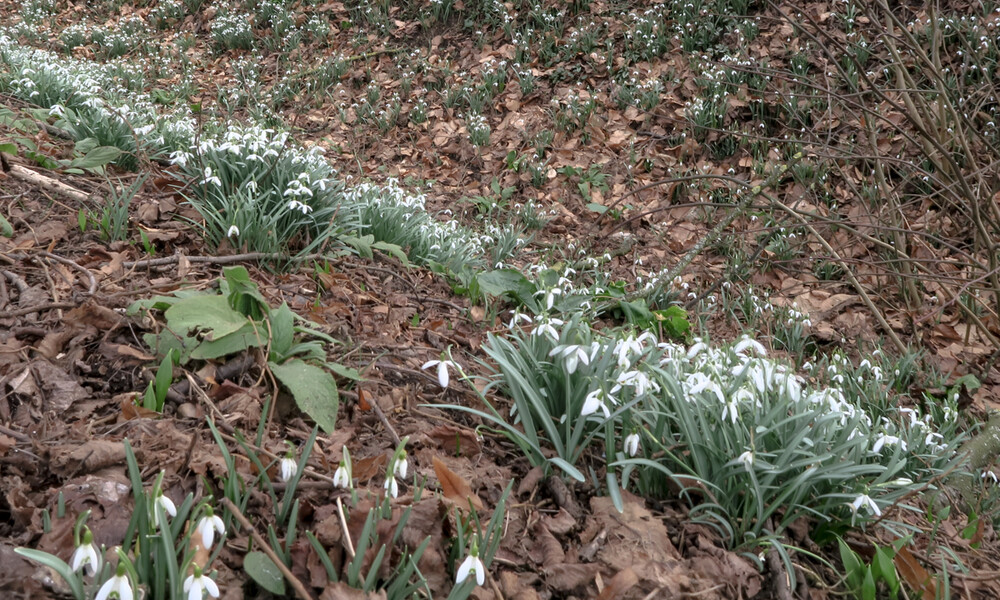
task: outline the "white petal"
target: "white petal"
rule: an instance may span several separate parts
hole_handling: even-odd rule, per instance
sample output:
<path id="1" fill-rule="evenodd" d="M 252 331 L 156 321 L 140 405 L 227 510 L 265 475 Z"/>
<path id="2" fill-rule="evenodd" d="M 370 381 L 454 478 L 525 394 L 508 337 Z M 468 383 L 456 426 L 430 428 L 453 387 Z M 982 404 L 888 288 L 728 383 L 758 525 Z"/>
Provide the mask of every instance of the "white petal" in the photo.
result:
<path id="1" fill-rule="evenodd" d="M 470 571 L 473 567 L 472 557 L 470 554 L 462 563 L 459 568 L 456 575 L 456 583 L 460 584 L 465 581 L 468 577 Z"/>
<path id="2" fill-rule="evenodd" d="M 442 388 L 447 388 L 449 383 L 448 361 L 441 361 L 438 365 L 437 372 L 439 384 L 440 384 Z"/>

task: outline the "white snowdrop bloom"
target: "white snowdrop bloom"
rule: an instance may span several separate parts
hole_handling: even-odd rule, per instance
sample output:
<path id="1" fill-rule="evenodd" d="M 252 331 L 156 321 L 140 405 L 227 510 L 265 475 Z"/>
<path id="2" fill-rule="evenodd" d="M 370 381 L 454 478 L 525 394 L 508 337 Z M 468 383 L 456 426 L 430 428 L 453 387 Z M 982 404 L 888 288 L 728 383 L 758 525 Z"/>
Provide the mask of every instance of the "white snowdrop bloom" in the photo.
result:
<path id="1" fill-rule="evenodd" d="M 214 174 L 212 169 L 210 166 L 206 166 L 203 172 L 204 178 L 200 182 L 201 185 L 211 183 L 216 186 L 221 187 L 222 183 L 220 178 Z"/>
<path id="2" fill-rule="evenodd" d="M 763 345 L 748 336 L 744 336 L 734 347 L 734 352 L 739 355 L 744 356 L 747 350 L 751 350 L 759 356 L 766 356 L 766 350 Z"/>
<path id="3" fill-rule="evenodd" d="M 629 386 L 634 388 L 634 392 L 636 396 L 642 396 L 648 391 L 659 391 L 659 386 L 656 382 L 651 380 L 644 372 L 636 370 L 620 373 L 616 380 L 616 385 L 612 388 L 611 393 L 613 394 L 620 390 L 624 386 Z"/>
<path id="4" fill-rule="evenodd" d="M 174 165 L 178 165 L 182 167 L 186 167 L 188 159 L 192 156 L 190 154 L 182 150 L 176 150 L 170 154 L 169 159 L 170 164 Z"/>
<path id="5" fill-rule="evenodd" d="M 849 504 L 856 514 L 863 506 L 872 514 L 880 518 L 882 514 L 881 510 L 876 502 L 866 494 L 862 494 L 858 496 Z"/>
<path id="6" fill-rule="evenodd" d="M 205 514 L 198 522 L 196 526 L 196 533 L 201 535 L 203 546 L 206 550 L 210 550 L 214 542 L 215 532 L 221 535 L 225 533 L 225 526 L 223 521 L 219 516 L 214 514 L 211 506 L 206 506 L 206 510 Z"/>
<path id="7" fill-rule="evenodd" d="M 703 342 L 699 339 L 696 339 L 695 343 L 688 349 L 687 354 L 687 358 L 692 359 L 702 352 L 708 349 L 708 345 Z"/>
<path id="8" fill-rule="evenodd" d="M 748 472 L 752 471 L 755 457 L 753 452 L 748 450 L 743 453 L 736 459 L 741 463 Z"/>
<path id="9" fill-rule="evenodd" d="M 304 204 L 297 200 L 291 200 L 286 207 L 290 210 L 296 210 L 300 211 L 304 216 L 313 210 L 311 206 Z"/>
<path id="10" fill-rule="evenodd" d="M 548 357 L 558 356 L 564 359 L 565 368 L 568 374 L 573 374 L 576 370 L 579 364 L 589 365 L 591 357 L 588 353 L 586 348 L 580 345 L 561 345 L 556 347 L 549 353 Z"/>
<path id="11" fill-rule="evenodd" d="M 175 505 L 171 499 L 167 497 L 160 491 L 155 500 L 157 506 L 164 511 L 171 517 L 176 517 L 177 512 Z"/>
<path id="12" fill-rule="evenodd" d="M 287 482 L 293 478 L 297 472 L 298 465 L 294 457 L 295 456 L 287 455 L 279 461 L 279 471 L 278 476 L 280 481 Z"/>
<path id="13" fill-rule="evenodd" d="M 390 495 L 394 498 L 398 497 L 398 484 L 394 476 L 389 476 L 386 480 L 384 484 L 384 488 L 387 492 Z"/>
<path id="14" fill-rule="evenodd" d="M 872 452 L 877 454 L 881 451 L 883 447 L 888 445 L 893 446 L 899 446 L 903 452 L 907 451 L 907 445 L 903 440 L 896 436 L 889 435 L 881 433 L 872 448 Z"/>
<path id="15" fill-rule="evenodd" d="M 407 461 L 405 449 L 399 459 L 395 461 L 394 466 L 394 472 L 396 476 L 402 479 L 405 479 L 407 474 L 408 468 L 408 459 Z"/>
<path id="16" fill-rule="evenodd" d="M 101 567 L 101 556 L 96 546 L 93 542 L 93 536 L 89 528 L 85 528 L 80 545 L 76 547 L 72 556 L 70 564 L 71 570 L 75 572 L 85 568 L 89 571 L 90 576 L 94 576 Z"/>
<path id="17" fill-rule="evenodd" d="M 432 367 L 437 366 L 437 375 L 438 381 L 441 387 L 447 389 L 450 380 L 449 378 L 448 367 L 457 368 L 457 365 L 453 362 L 449 360 L 432 360 L 425 363 L 421 368 L 425 370 Z"/>
<path id="18" fill-rule="evenodd" d="M 333 486 L 346 489 L 351 488 L 352 480 L 351 474 L 345 462 L 341 461 L 333 477 Z"/>
<path id="19" fill-rule="evenodd" d="M 194 574 L 188 576 L 184 581 L 183 588 L 188 600 L 201 600 L 206 593 L 209 597 L 218 598 L 220 595 L 220 591 L 215 581 L 203 573 L 199 567 L 195 564 L 194 569 Z"/>
<path id="20" fill-rule="evenodd" d="M 118 600 L 133 600 L 134 594 L 129 581 L 125 573 L 123 564 L 117 573 L 103 584 L 95 597 L 95 600 L 109 600 L 113 593 Z"/>
<path id="21" fill-rule="evenodd" d="M 483 586 L 485 582 L 485 567 L 482 561 L 477 555 L 470 553 L 461 564 L 456 574 L 456 584 L 461 584 L 472 574 L 474 574 L 478 586 Z"/>
<path id="22" fill-rule="evenodd" d="M 229 228 L 227 232 L 227 237 L 232 237 L 237 236 L 237 238 L 240 234 L 240 231 L 238 227 L 234 224 L 229 227 Z"/>
<path id="23" fill-rule="evenodd" d="M 640 445 L 640 437 L 637 432 L 633 432 L 625 438 L 623 446 L 626 453 L 630 456 L 634 457 L 638 454 Z"/>
<path id="24" fill-rule="evenodd" d="M 604 399 L 610 399 L 613 403 L 614 399 L 610 395 L 606 395 L 602 389 L 599 388 L 594 390 L 587 395 L 583 406 L 581 410 L 581 416 L 587 416 L 594 413 L 599 409 L 603 412 L 605 417 L 609 418 L 611 413 Z"/>

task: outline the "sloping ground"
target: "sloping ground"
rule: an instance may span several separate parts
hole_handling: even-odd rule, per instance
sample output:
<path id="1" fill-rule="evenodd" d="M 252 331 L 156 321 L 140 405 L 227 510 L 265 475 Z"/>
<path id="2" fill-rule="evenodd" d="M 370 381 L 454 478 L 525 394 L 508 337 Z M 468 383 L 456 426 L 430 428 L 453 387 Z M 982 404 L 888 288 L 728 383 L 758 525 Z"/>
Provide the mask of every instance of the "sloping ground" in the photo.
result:
<path id="1" fill-rule="evenodd" d="M 220 47 L 213 7 L 161 17 L 164 26 L 124 49 L 128 59 L 161 47 L 159 71 L 148 83 L 172 109 L 192 105 L 242 118 L 267 118 L 270 101 L 298 139 L 320 145 L 341 174 L 381 181 L 394 176 L 427 193 L 430 205 L 473 227 L 486 227 L 480 216 L 527 225 L 526 205 L 543 225 L 526 251 L 502 259 L 511 266 L 602 257 L 581 285 L 623 280 L 635 291 L 693 251 L 718 223 L 728 226 L 680 275 L 692 291 L 690 319 L 718 338 L 731 338 L 747 324 L 721 311 L 722 281 L 771 290 L 774 306 L 795 304 L 812 319 L 808 353 L 842 348 L 861 359 L 887 333 L 930 350 L 924 365 L 944 375 L 906 380 L 901 404 L 917 404 L 957 390 L 971 423 L 996 399 L 995 320 L 987 301 L 964 298 L 988 263 L 947 197 L 914 191 L 912 173 L 890 173 L 903 221 L 933 240 L 923 246 L 903 237 L 909 255 L 938 270 L 923 277 L 917 297 L 905 295 L 906 276 L 885 266 L 900 258 L 880 255 L 892 220 L 862 202 L 864 159 L 847 165 L 842 145 L 816 143 L 820 135 L 852 137 L 855 153 L 919 159 L 899 129 L 867 146 L 845 103 L 795 123 L 790 110 L 814 99 L 789 99 L 799 54 L 814 85 L 831 64 L 802 31 L 823 22 L 839 41 L 831 7 L 810 4 L 796 32 L 774 7 L 759 7 L 753 40 L 717 21 L 716 37 L 747 53 L 734 72 L 775 75 L 773 87 L 730 75 L 729 92 L 712 99 L 710 69 L 731 63 L 688 49 L 689 38 L 663 35 L 663 49 L 649 50 L 634 38 L 648 9 L 653 30 L 680 22 L 679 8 L 595 4 L 513 12 L 521 24 L 539 19 L 535 38 L 519 46 L 489 5 L 458 7 L 448 19 L 426 7 L 357 8 L 334 3 L 288 7 L 303 28 L 314 16 L 327 26 L 279 48 L 276 20 L 253 30 L 260 55 Z M 299 531 L 313 530 L 339 572 L 349 563 L 347 537 L 356 543 L 400 439 L 407 437 L 411 467 L 438 495 L 418 492 L 407 479 L 378 535 L 387 540 L 406 507 L 413 507 L 400 535 L 411 548 L 432 539 L 419 564 L 430 597 L 446 597 L 453 586 L 464 482 L 484 506 L 484 522 L 513 479 L 499 551 L 478 597 L 769 597 L 780 593 L 784 568 L 769 562 L 763 573 L 746 557 L 727 550 L 718 530 L 691 521 L 681 499 L 656 504 L 626 493 L 623 513 L 587 484 L 570 488 L 532 468 L 517 448 L 466 414 L 425 406 L 443 402 L 483 408 L 460 381 L 441 389 L 435 372 L 420 367 L 448 350 L 472 374 L 487 332 L 502 330 L 503 316 L 455 294 L 444 278 L 378 253 L 371 260 L 344 255 L 280 273 L 244 258 L 228 242 L 214 250 L 179 216 L 198 221 L 170 181 L 179 169 L 164 158 L 141 165 L 151 176 L 132 205 L 130 242 L 107 242 L 79 227 L 80 204 L 8 173 L 2 176 L 2 209 L 15 233 L 1 241 L 0 326 L 3 511 L 0 587 L 29 598 L 66 594 L 58 577 L 13 554 L 13 546 L 29 546 L 70 559 L 75 515 L 90 508 L 88 524 L 98 544 L 121 545 L 131 514 L 123 440 L 128 437 L 146 482 L 164 469 L 164 493 L 175 500 L 218 494 L 231 472 L 204 418 L 213 418 L 245 482 L 258 478 L 249 453 L 267 465 L 308 440 L 312 424 L 286 395 L 266 406 L 276 382 L 264 380 L 260 353 L 217 376 L 211 366 L 192 374 L 194 387 L 170 396 L 162 417 L 137 409 L 133 400 L 154 376 L 156 358 L 141 336 L 163 324 L 122 314 L 132 302 L 192 284 L 208 290 L 226 264 L 244 264 L 270 307 L 284 302 L 339 342 L 325 347 L 330 361 L 359 370 L 363 383 L 343 379 L 336 430 L 319 437 L 297 491 Z M 991 598 L 997 552 L 990 520 L 957 517 L 921 540 L 921 556 L 896 561 L 908 585 L 918 581 L 935 544 L 959 554 L 972 576 L 952 573 L 953 590 Z M 58 3 L 22 33 L 25 43 L 56 48 L 65 45 L 65 26 L 83 19 L 122 31 L 125 18 L 159 24 L 157 8 L 125 4 L 117 12 Z M 246 550 L 258 547 L 245 528 L 229 537 L 212 566 L 226 598 L 265 594 L 241 569 Z M 308 541 L 301 534 L 288 549 L 292 575 L 322 598 L 362 597 L 333 582 Z M 751 205 L 726 185 L 687 185 L 706 175 L 742 178 L 810 217 L 830 247 L 754 192 Z M 801 592 L 817 598 L 831 594 L 840 576 L 825 563 L 799 555 Z M 353 457 L 359 504 L 342 519 L 336 502 L 350 497 L 330 484 L 346 445 Z M 253 491 L 244 511 L 261 535 L 275 519 L 277 497 Z M 40 129 L 29 137 L 49 157 L 72 158 L 72 144 Z M 46 173 L 86 193 L 107 194 L 104 178 Z M 775 324 L 758 325 L 772 349 L 802 361 Z M 835 556 L 835 548 L 817 548 L 803 522 L 789 541 L 817 554 Z M 71 48 L 77 58 L 105 58 L 107 39 Z M 882 531 L 853 538 L 860 553 L 891 540 Z M 718 118 L 700 123 L 690 105 L 722 102 Z M 781 136 L 807 124 L 815 127 L 793 153 Z M 972 396 L 954 381 L 971 372 L 984 384 Z M 565 28 L 544 29 L 545 16 L 565 7 Z M 265 419 L 259 444 L 238 445 L 236 431 L 252 438 Z M 486 120 L 488 142 L 476 137 L 477 112 Z M 2 14 L 30 14 L 20 3 L 5 3 Z M 21 140 L 26 132 L 7 122 L 3 134 Z M 20 111 L 24 101 L 5 94 L 3 105 Z M 862 298 L 846 273 L 848 266 L 869 296 Z M 978 306 L 980 328 L 960 307 Z M 13 166 L 33 166 L 23 157 L 6 156 Z M 772 178 L 784 164 L 794 177 Z"/>

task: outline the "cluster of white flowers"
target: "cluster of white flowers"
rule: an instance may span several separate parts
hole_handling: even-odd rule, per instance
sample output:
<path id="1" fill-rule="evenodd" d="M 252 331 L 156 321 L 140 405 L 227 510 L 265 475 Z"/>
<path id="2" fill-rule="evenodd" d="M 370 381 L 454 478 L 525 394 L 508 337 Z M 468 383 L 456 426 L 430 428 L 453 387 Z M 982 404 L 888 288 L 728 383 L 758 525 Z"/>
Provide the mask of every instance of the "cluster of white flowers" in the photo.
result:
<path id="1" fill-rule="evenodd" d="M 251 27 L 251 16 L 246 13 L 224 11 L 220 10 L 212 20 L 211 32 L 214 43 L 219 47 L 233 49 L 237 48 L 250 49 L 253 45 L 253 31 Z"/>

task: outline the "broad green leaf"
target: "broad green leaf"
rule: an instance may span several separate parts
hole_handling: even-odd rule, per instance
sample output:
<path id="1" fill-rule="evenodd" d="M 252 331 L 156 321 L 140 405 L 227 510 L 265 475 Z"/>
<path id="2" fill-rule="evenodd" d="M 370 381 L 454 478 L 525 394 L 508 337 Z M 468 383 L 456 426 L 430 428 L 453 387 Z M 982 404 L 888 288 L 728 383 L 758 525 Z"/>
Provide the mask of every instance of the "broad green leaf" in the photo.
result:
<path id="1" fill-rule="evenodd" d="M 11 223 L 5 218 L 3 214 L 0 214 L 0 235 L 7 237 L 13 237 L 13 229 Z"/>
<path id="2" fill-rule="evenodd" d="M 96 148 L 100 146 L 100 144 L 96 138 L 91 137 L 87 137 L 75 143 L 75 150 L 82 155 L 85 155 Z"/>
<path id="3" fill-rule="evenodd" d="M 245 326 L 248 321 L 247 317 L 233 309 L 225 297 L 218 295 L 197 296 L 180 300 L 167 309 L 164 314 L 170 329 L 177 333 L 184 335 L 193 330 L 209 332 L 208 340 L 218 339 L 234 332 Z"/>
<path id="4" fill-rule="evenodd" d="M 363 377 L 358 370 L 338 363 L 334 363 L 326 362 L 326 366 L 337 375 L 347 379 L 350 379 L 356 381 L 363 381 Z"/>
<path id="5" fill-rule="evenodd" d="M 501 269 L 478 274 L 475 279 L 481 292 L 495 297 L 499 297 L 508 294 L 515 300 L 527 305 L 532 302 L 534 294 L 538 288 L 519 271 L 512 269 Z"/>
<path id="6" fill-rule="evenodd" d="M 409 261 L 407 255 L 399 245 L 381 241 L 371 244 L 371 248 L 381 250 L 395 257 L 405 266 L 409 266 Z"/>
<path id="7" fill-rule="evenodd" d="M 270 311 L 269 318 L 271 329 L 271 351 L 276 354 L 279 360 L 286 358 L 292 346 L 294 334 L 294 315 L 285 302 L 277 309 Z"/>
<path id="8" fill-rule="evenodd" d="M 190 354 L 191 358 L 200 360 L 218 358 L 242 352 L 251 347 L 262 347 L 266 345 L 266 331 L 253 323 L 248 321 L 245 325 L 235 332 L 214 340 L 201 342 Z"/>
<path id="9" fill-rule="evenodd" d="M 156 356 L 163 356 L 175 349 L 178 353 L 177 363 L 181 365 L 186 365 L 190 359 L 192 351 L 196 349 L 201 342 L 196 338 L 188 336 L 179 336 L 168 329 L 164 329 L 158 333 L 148 333 L 143 335 L 143 340 Z"/>
<path id="10" fill-rule="evenodd" d="M 278 596 L 283 596 L 285 593 L 285 583 L 281 572 L 275 564 L 267 555 L 262 552 L 256 551 L 251 551 L 244 558 L 244 569 L 256 583 L 269 592 Z"/>
<path id="11" fill-rule="evenodd" d="M 224 277 L 223 293 L 227 296 L 229 305 L 234 309 L 244 315 L 256 320 L 262 319 L 269 310 L 268 304 L 260 293 L 256 284 L 252 281 L 246 268 L 241 266 L 236 266 L 223 269 Z"/>
<path id="12" fill-rule="evenodd" d="M 294 359 L 282 365 L 273 362 L 269 363 L 272 373 L 291 393 L 300 409 L 312 418 L 325 432 L 330 433 L 335 430 L 337 412 L 339 405 L 339 397 L 335 380 L 330 373 L 319 367 Z"/>
<path id="13" fill-rule="evenodd" d="M 122 150 L 116 147 L 110 146 L 98 146 L 90 151 L 84 156 L 72 160 L 68 166 L 83 169 L 94 169 L 108 164 L 112 162 L 122 154 Z"/>
<path id="14" fill-rule="evenodd" d="M 0 146 L 0 152 L 2 152 L 13 155 L 18 155 L 18 150 L 16 144 L 10 143 L 2 143 Z"/>

